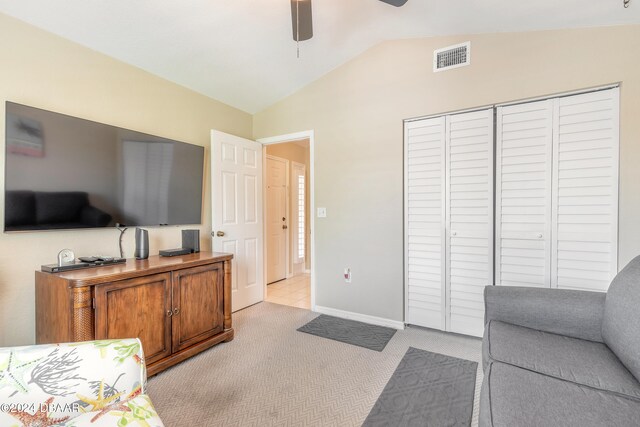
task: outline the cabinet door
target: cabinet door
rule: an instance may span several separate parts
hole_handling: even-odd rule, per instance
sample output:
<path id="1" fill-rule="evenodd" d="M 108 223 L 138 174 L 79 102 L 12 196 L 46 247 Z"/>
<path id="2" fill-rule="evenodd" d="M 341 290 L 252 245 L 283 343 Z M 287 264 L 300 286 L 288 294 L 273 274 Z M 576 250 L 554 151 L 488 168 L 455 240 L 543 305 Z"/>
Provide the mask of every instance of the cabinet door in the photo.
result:
<path id="1" fill-rule="evenodd" d="M 182 270 L 174 272 L 172 292 L 173 300 L 173 324 L 172 328 L 173 340 L 173 351 L 177 352 L 223 331 L 224 311 L 223 299 L 224 273 L 223 262 L 210 265 Z"/>
<path id="2" fill-rule="evenodd" d="M 126 280 L 95 286 L 96 312 L 96 339 L 141 338 L 147 364 L 157 361 L 171 354 L 171 278 L 170 273 L 166 273 Z"/>

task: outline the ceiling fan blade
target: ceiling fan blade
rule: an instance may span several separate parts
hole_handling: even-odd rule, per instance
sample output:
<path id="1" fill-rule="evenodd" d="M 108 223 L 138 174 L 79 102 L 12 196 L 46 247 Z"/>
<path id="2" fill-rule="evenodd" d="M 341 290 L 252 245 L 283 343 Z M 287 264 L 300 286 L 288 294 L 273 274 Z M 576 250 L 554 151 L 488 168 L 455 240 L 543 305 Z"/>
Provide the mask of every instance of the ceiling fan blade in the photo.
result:
<path id="1" fill-rule="evenodd" d="M 313 37 L 312 11 L 311 0 L 291 0 L 292 28 L 293 26 L 293 39 L 296 41 L 304 41 Z M 297 28 L 299 23 L 299 29 Z"/>
<path id="2" fill-rule="evenodd" d="M 398 7 L 400 7 L 404 5 L 408 0 L 379 0 L 381 1 L 388 4 Z"/>

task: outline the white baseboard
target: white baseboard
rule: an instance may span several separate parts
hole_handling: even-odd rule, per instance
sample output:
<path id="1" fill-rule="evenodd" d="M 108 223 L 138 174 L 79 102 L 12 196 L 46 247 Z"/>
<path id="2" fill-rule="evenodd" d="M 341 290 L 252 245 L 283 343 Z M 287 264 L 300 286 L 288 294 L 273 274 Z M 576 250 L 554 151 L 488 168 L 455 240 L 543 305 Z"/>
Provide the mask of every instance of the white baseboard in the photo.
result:
<path id="1" fill-rule="evenodd" d="M 347 319 L 354 320 L 375 325 L 390 327 L 395 329 L 404 330 L 405 326 L 404 322 L 373 316 L 357 313 L 321 306 L 317 305 L 313 307 L 313 311 L 319 313 L 342 318 Z"/>

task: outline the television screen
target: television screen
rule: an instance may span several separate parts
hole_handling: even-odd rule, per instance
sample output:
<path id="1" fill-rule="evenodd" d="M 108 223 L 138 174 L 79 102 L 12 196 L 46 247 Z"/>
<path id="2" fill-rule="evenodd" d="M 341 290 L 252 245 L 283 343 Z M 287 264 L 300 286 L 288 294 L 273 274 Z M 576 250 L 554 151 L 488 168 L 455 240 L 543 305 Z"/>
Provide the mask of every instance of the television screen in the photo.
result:
<path id="1" fill-rule="evenodd" d="M 14 103 L 6 102 L 5 205 L 4 231 L 11 231 L 111 227 L 118 223 L 129 226 L 180 225 L 201 224 L 204 148 L 197 146 Z"/>

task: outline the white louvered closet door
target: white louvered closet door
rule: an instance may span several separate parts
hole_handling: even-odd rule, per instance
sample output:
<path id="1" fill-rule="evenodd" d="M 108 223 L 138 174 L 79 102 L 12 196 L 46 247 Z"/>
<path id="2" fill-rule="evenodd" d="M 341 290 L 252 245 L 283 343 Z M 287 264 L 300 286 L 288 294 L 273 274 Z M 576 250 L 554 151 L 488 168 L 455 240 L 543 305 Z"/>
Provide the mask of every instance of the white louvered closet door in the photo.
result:
<path id="1" fill-rule="evenodd" d="M 447 231 L 446 252 L 447 256 L 446 271 L 446 293 L 447 331 L 469 335 L 482 336 L 484 328 L 484 299 L 483 295 L 485 286 L 493 284 L 493 178 L 494 174 L 493 133 L 493 109 L 478 111 L 447 116 L 446 152 L 446 213 Z"/>
<path id="2" fill-rule="evenodd" d="M 553 99 L 510 106 L 498 107 L 496 114 L 496 238 L 495 243 L 496 251 L 495 284 L 500 285 L 543 287 L 550 287 L 551 237 L 551 206 L 553 119 L 554 105 Z"/>
<path id="3" fill-rule="evenodd" d="M 619 125 L 619 89 L 615 88 L 596 92 L 560 98 L 556 100 L 554 131 L 554 155 L 553 168 L 555 193 L 552 202 L 552 219 L 554 240 L 552 247 L 552 287 L 605 291 L 617 272 Z"/>
<path id="4" fill-rule="evenodd" d="M 405 319 L 406 323 L 444 330 L 445 326 L 444 257 L 444 222 L 445 204 L 444 187 L 445 145 L 445 118 L 441 117 L 405 123 Z"/>

